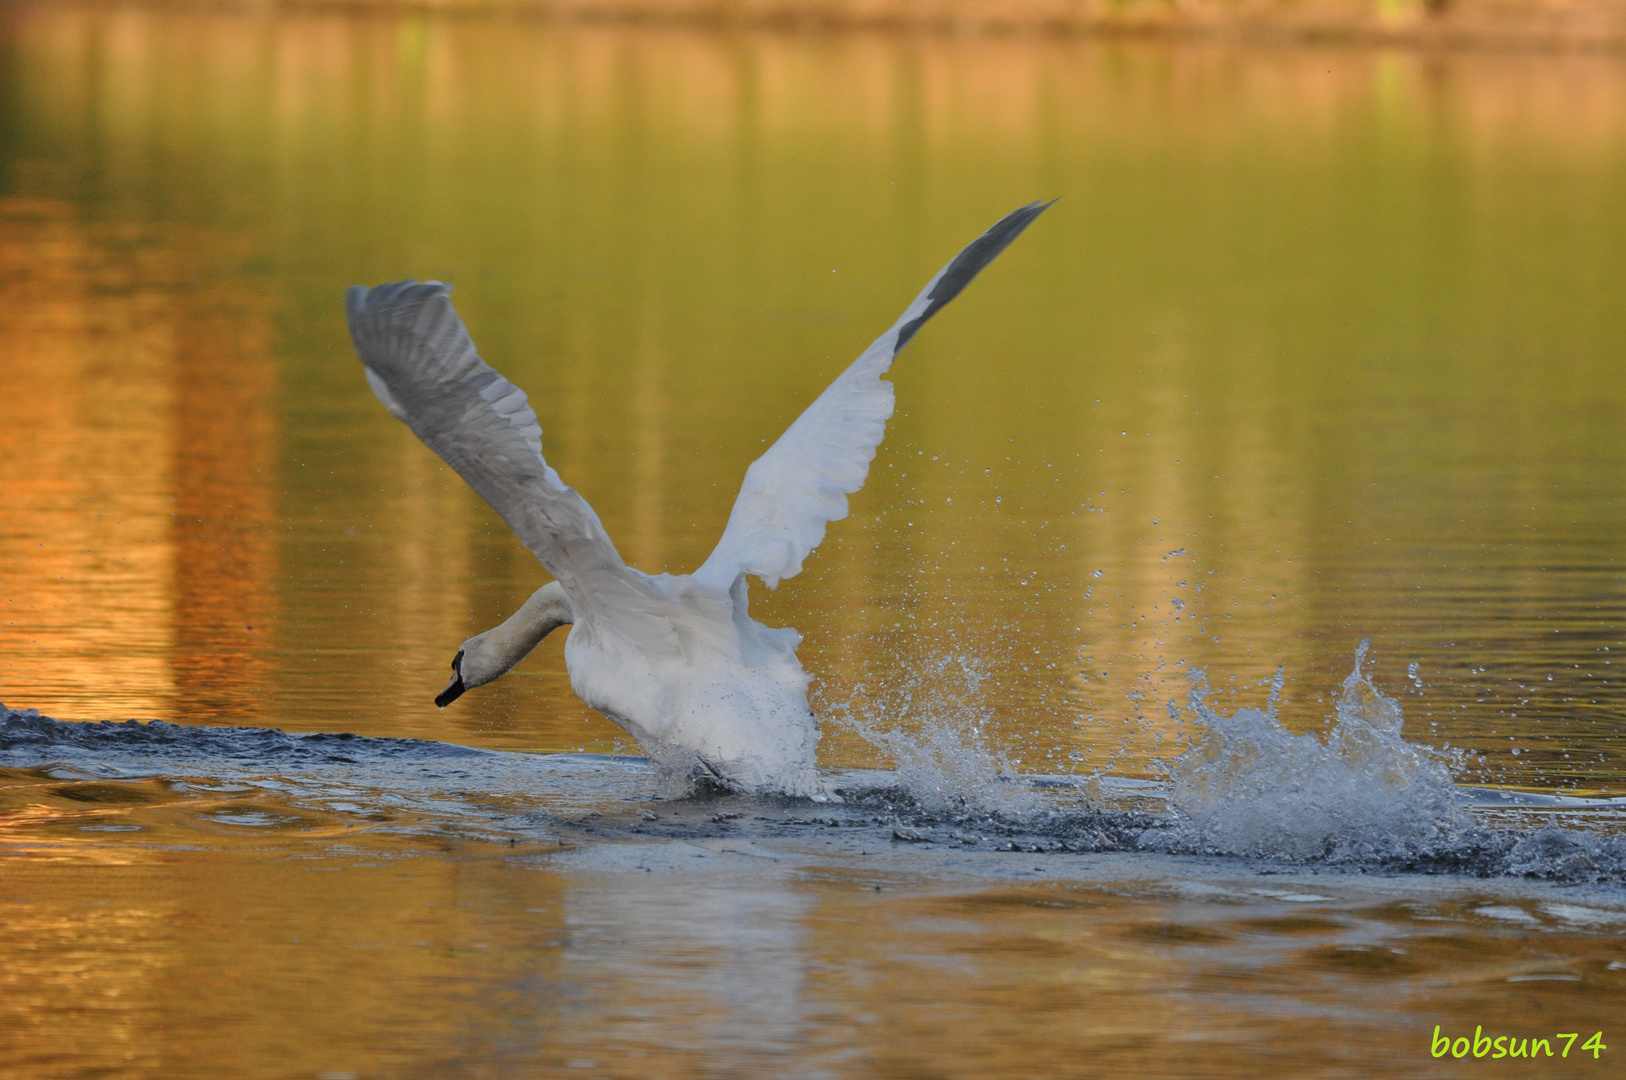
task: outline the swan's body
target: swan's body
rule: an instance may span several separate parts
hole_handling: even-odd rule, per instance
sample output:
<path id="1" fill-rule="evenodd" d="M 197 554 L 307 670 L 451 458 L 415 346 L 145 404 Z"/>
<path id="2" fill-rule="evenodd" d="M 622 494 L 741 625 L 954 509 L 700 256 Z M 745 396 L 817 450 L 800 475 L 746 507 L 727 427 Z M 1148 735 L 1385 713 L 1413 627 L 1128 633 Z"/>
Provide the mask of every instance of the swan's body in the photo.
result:
<path id="1" fill-rule="evenodd" d="M 347 291 L 348 323 L 370 385 L 380 401 L 481 494 L 555 577 L 502 625 L 465 641 L 453 663 L 454 679 L 437 700 L 443 707 L 466 690 L 502 676 L 558 625 L 573 624 L 564 652 L 572 687 L 579 697 L 630 733 L 661 766 L 707 774 L 733 788 L 823 798 L 814 756 L 819 730 L 806 698 L 808 679 L 794 653 L 801 637 L 793 628 L 769 628 L 748 617 L 746 574 L 755 574 L 771 588 L 795 573 L 823 537 L 826 523 L 847 515 L 847 495 L 860 489 L 894 406 L 893 387 L 882 378 L 899 349 L 1049 204 L 1030 204 L 1005 217 L 940 271 L 891 328 L 871 345 L 749 469 L 717 549 L 693 575 L 648 575 L 625 565 L 592 509 L 541 457 L 541 429 L 525 395 L 480 359 L 442 283 L 408 281 Z"/>

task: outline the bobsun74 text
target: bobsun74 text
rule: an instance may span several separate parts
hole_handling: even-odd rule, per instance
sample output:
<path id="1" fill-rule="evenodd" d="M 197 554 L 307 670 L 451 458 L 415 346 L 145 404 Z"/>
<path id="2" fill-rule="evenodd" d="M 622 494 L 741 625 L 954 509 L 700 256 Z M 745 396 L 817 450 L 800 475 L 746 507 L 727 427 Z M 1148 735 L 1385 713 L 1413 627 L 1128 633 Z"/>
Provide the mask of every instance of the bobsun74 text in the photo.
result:
<path id="1" fill-rule="evenodd" d="M 1436 1024 L 1431 1041 L 1432 1057 L 1477 1058 L 1514 1058 L 1555 1057 L 1567 1058 L 1580 1033 L 1558 1033 L 1550 1039 L 1543 1037 L 1490 1036 L 1484 1033 L 1481 1026 L 1476 1026 L 1473 1036 L 1459 1036 L 1454 1039 L 1449 1034 L 1442 1034 L 1440 1026 Z M 1577 1057 L 1583 1056 L 1583 1051 L 1589 1051 L 1596 1061 L 1607 1048 L 1600 1030 L 1586 1040 L 1577 1051 Z"/>

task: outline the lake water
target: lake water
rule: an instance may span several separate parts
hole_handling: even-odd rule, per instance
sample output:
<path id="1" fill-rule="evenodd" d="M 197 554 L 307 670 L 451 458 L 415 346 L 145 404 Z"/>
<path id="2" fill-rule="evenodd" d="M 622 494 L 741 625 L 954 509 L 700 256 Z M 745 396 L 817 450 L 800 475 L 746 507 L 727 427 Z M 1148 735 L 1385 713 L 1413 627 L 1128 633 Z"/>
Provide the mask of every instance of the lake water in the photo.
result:
<path id="1" fill-rule="evenodd" d="M 26 3 L 0 8 L 0 701 L 0 738 L 0 1076 L 876 1076 L 1611 1076 L 1626 1048 L 1626 678 L 1626 272 L 1626 59 L 1605 55 L 1233 48 L 1195 43 L 732 32 L 473 17 L 222 14 Z M 532 395 L 550 463 L 591 501 L 630 563 L 650 572 L 696 568 L 718 536 L 745 467 L 963 244 L 1020 203 L 1061 199 L 899 357 L 898 410 L 864 489 L 799 576 L 753 598 L 756 618 L 799 628 L 838 806 L 727 796 L 675 797 L 620 731 L 571 695 L 557 634 L 504 680 L 435 709 L 457 643 L 509 615 L 547 576 L 498 519 L 370 396 L 343 326 L 343 287 L 410 276 L 447 280 L 484 356 Z M 1444 1036 L 1580 1037 L 1563 1059 L 1433 1056 L 1435 1025 Z"/>

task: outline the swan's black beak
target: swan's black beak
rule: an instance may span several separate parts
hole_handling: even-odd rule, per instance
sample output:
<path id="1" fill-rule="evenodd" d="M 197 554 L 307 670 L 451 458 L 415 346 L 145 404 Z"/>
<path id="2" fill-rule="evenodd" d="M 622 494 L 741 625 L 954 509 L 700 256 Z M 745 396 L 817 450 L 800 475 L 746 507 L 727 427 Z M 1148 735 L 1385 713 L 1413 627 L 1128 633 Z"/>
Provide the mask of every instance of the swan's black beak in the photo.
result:
<path id="1" fill-rule="evenodd" d="M 466 689 L 461 675 L 460 666 L 464 656 L 463 650 L 459 650 L 452 663 L 453 677 L 451 681 L 447 686 L 435 699 L 435 704 L 442 709 L 454 701 L 464 693 Z"/>

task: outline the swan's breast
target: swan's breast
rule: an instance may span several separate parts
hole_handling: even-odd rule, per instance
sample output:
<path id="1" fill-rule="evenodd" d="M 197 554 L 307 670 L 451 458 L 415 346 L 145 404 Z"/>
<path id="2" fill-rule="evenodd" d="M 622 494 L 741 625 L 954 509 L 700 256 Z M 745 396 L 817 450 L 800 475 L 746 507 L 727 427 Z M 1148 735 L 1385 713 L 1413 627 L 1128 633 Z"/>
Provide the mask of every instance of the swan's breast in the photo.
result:
<path id="1" fill-rule="evenodd" d="M 607 715 L 643 743 L 680 741 L 694 751 L 729 758 L 776 749 L 793 733 L 796 743 L 816 727 L 806 702 L 808 680 L 793 652 L 799 636 L 790 630 L 776 631 L 751 622 L 744 641 L 730 620 L 719 634 L 717 626 L 703 627 L 704 633 L 678 633 L 686 648 L 672 651 L 643 650 L 586 622 L 575 625 L 566 643 L 565 658 L 573 689 L 584 702 Z"/>

